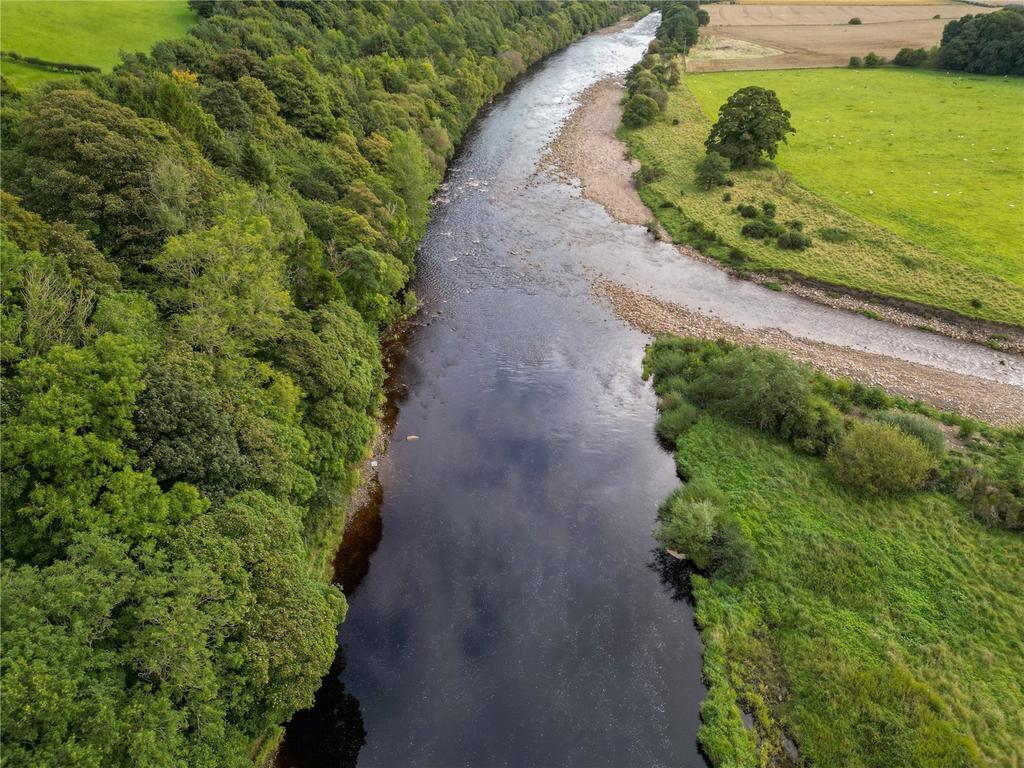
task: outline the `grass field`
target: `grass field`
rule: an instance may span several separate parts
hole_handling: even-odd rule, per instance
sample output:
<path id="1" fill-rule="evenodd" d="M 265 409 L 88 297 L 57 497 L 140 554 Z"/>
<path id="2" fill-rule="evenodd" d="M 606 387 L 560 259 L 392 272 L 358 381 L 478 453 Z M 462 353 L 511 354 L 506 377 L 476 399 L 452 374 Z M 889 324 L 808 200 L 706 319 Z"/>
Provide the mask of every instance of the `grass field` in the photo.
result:
<path id="1" fill-rule="evenodd" d="M 0 49 L 53 61 L 92 65 L 108 70 L 119 61 L 119 51 L 148 51 L 157 41 L 181 36 L 194 22 L 194 15 L 184 0 L 4 0 L 0 7 Z M 23 65 L 4 62 L 2 66 L 3 75 L 19 86 L 30 86 L 39 81 L 67 76 L 33 69 Z"/>
<path id="2" fill-rule="evenodd" d="M 622 133 L 642 164 L 660 167 L 665 174 L 640 192 L 675 239 L 686 241 L 682 228 L 688 218 L 713 230 L 726 245 L 708 254 L 725 259 L 731 246 L 747 252 L 753 269 L 791 271 L 816 279 L 954 311 L 965 316 L 1024 325 L 1024 147 L 1020 131 L 1024 110 L 1024 80 L 986 77 L 955 77 L 933 72 L 892 70 L 830 70 L 719 73 L 689 76 L 672 92 L 665 118 L 644 129 Z M 750 83 L 776 89 L 798 132 L 781 148 L 777 166 L 732 173 L 734 188 L 703 191 L 695 187 L 692 168 L 704 152 L 703 142 L 711 125 L 708 117 L 730 93 Z M 784 251 L 770 242 L 744 238 L 739 232 L 744 221 L 732 211 L 737 203 L 759 204 L 767 199 L 778 204 L 777 221 L 801 220 L 815 243 L 805 251 Z M 847 242 L 829 243 L 816 234 L 825 228 L 843 229 L 852 236 Z M 728 204 L 721 199 L 727 190 L 733 198 Z"/>
<path id="3" fill-rule="evenodd" d="M 931 491 L 890 498 L 866 496 L 835 484 L 823 460 L 795 453 L 786 443 L 706 415 L 678 440 L 677 462 L 690 476 L 715 482 L 755 551 L 755 575 L 743 584 L 694 576 L 694 597 L 705 644 L 705 673 L 710 685 L 703 736 L 737 758 L 732 766 L 758 766 L 754 752 L 783 754 L 782 733 L 791 734 L 808 764 L 835 768 L 983 766 L 1019 768 L 1024 757 L 1024 597 L 1018 580 L 1024 571 L 1024 543 L 1019 534 L 989 530 L 974 521 L 959 501 Z M 739 708 L 752 713 L 760 743 L 756 747 L 739 719 Z"/>

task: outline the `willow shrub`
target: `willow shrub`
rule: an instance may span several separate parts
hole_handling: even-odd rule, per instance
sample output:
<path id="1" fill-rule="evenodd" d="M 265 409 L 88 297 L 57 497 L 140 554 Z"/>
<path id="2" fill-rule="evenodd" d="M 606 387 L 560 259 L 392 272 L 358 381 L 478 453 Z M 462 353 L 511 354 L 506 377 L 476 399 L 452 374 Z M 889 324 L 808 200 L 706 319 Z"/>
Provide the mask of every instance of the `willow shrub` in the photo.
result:
<path id="1" fill-rule="evenodd" d="M 844 484 L 876 493 L 894 493 L 920 488 L 935 464 L 934 459 L 921 441 L 906 434 L 896 427 L 880 423 L 862 423 L 854 426 L 842 442 L 833 448 L 828 455 L 828 462 L 836 479 Z"/>

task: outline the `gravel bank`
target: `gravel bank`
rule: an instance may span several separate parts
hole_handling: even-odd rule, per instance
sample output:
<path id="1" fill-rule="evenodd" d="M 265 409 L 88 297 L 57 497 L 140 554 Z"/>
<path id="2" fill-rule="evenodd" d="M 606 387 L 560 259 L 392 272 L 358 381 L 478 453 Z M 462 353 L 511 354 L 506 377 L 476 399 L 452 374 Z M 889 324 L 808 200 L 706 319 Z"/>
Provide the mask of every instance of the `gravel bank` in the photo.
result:
<path id="1" fill-rule="evenodd" d="M 654 335 L 667 333 L 713 339 L 723 338 L 739 343 L 781 350 L 833 376 L 843 376 L 869 385 L 880 386 L 890 392 L 922 401 L 942 410 L 950 411 L 1001 426 L 1024 424 L 1024 389 L 875 354 L 795 337 L 777 329 L 746 329 L 647 295 L 601 277 L 591 280 L 596 293 L 610 303 L 616 315 L 646 333 Z"/>
<path id="2" fill-rule="evenodd" d="M 584 197 L 604 207 L 612 218 L 626 224 L 647 225 L 655 219 L 634 188 L 631 176 L 640 166 L 616 135 L 621 119 L 622 82 L 615 78 L 608 78 L 593 85 L 581 94 L 579 107 L 566 122 L 544 156 L 541 167 L 561 178 L 578 180 Z M 686 257 L 711 264 L 732 274 L 760 283 L 770 283 L 782 290 L 823 305 L 880 318 L 895 325 L 926 330 L 963 341 L 985 345 L 993 334 L 999 334 L 999 348 L 1024 355 L 1024 331 L 980 322 L 976 323 L 920 314 L 911 306 L 899 307 L 886 302 L 867 299 L 836 286 L 819 286 L 800 280 L 780 280 L 779 276 L 759 273 L 739 273 L 685 245 L 677 245 L 678 250 Z M 670 239 L 662 228 L 662 238 Z"/>

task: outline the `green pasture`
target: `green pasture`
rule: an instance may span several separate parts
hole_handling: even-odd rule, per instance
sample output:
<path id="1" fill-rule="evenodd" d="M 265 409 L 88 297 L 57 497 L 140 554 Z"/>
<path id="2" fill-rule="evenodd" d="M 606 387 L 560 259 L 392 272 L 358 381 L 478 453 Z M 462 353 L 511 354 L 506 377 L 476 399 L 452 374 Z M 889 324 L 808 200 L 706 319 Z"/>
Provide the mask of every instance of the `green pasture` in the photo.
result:
<path id="1" fill-rule="evenodd" d="M 741 766 L 773 764 L 784 754 L 783 733 L 793 738 L 807 764 L 843 768 L 983 766 L 1017 768 L 1024 759 L 1024 596 L 1018 583 L 1024 570 L 1024 542 L 1019 533 L 986 529 L 956 499 L 927 490 L 894 497 L 875 497 L 837 485 L 822 459 L 799 454 L 781 441 L 706 415 L 678 440 L 677 461 L 689 478 L 713 482 L 726 496 L 728 507 L 755 548 L 755 574 L 744 583 L 694 576 L 694 595 L 705 644 L 705 675 L 710 684 L 701 739 L 712 754 L 733 756 L 722 764 Z M 759 739 L 755 746 L 739 718 L 740 709 L 752 714 Z"/>
<path id="2" fill-rule="evenodd" d="M 108 70 L 120 61 L 119 51 L 147 51 L 158 41 L 178 37 L 185 33 L 195 19 L 185 0 L 4 0 L 0 5 L 0 50 L 53 61 L 92 65 Z M 3 75 L 19 86 L 28 87 L 44 80 L 68 76 L 36 69 L 12 62 L 2 62 Z"/>
<path id="3" fill-rule="evenodd" d="M 966 316 L 1024 325 L 1024 108 L 1024 79 L 954 75 L 928 71 L 824 69 L 717 73 L 687 76 L 671 93 L 666 115 L 651 126 L 622 133 L 641 162 L 664 173 L 641 192 L 676 240 L 687 221 L 699 221 L 726 244 L 710 255 L 725 259 L 730 247 L 742 249 L 750 259 L 746 266 L 757 269 L 790 271 L 820 280 L 950 310 Z M 702 156 L 711 116 L 730 94 L 747 85 L 759 85 L 776 90 L 797 131 L 780 150 L 776 166 L 731 173 L 735 187 L 703 191 L 694 185 L 693 166 Z M 782 251 L 773 242 L 752 240 L 738 234 L 745 221 L 732 211 L 739 202 L 759 205 L 768 199 L 778 205 L 778 222 L 799 220 L 815 243 L 805 251 Z M 841 229 L 850 235 L 846 242 L 827 242 L 817 234 L 824 229 Z"/>

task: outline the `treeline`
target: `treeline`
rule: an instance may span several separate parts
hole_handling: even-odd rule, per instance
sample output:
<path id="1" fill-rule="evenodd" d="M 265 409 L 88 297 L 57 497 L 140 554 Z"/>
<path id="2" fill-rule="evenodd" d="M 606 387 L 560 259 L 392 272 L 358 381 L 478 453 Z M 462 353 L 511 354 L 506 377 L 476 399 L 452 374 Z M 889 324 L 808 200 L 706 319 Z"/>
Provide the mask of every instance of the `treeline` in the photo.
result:
<path id="1" fill-rule="evenodd" d="M 949 22 L 944 28 L 941 45 L 930 50 L 903 48 L 893 58 L 892 65 L 914 68 L 927 67 L 994 75 L 1024 75 L 1024 7 L 1010 6 L 990 14 L 970 15 Z M 888 63 L 885 58 L 871 51 L 865 57 L 853 56 L 848 63 L 850 67 L 879 67 Z"/>
<path id="2" fill-rule="evenodd" d="M 427 221 L 430 196 L 475 113 L 540 57 L 638 7 L 627 3 L 537 2 L 193 2 L 201 17 L 189 35 L 131 56 L 111 75 L 92 74 L 22 93 L 3 83 L 2 364 L 3 747 L 5 763 L 29 766 L 250 766 L 278 725 L 309 703 L 332 658 L 345 599 L 323 579 L 359 462 L 374 431 L 383 378 L 378 331 L 415 304 L 406 287 Z"/>
<path id="3" fill-rule="evenodd" d="M 58 72 L 80 73 L 91 72 L 101 72 L 100 68 L 94 66 L 64 62 L 51 61 L 32 56 L 23 56 L 15 52 L 0 51 L 0 60 L 7 60 L 24 64 L 49 71 Z"/>
<path id="4" fill-rule="evenodd" d="M 950 22 L 945 26 L 938 54 L 938 63 L 940 67 L 984 74 L 1024 75 L 1024 7 L 1010 6 L 990 14 L 970 15 Z"/>
<path id="5" fill-rule="evenodd" d="M 627 76 L 627 93 L 624 105 L 622 121 L 627 127 L 636 128 L 651 124 L 665 109 L 668 102 L 667 89 L 680 83 L 681 73 L 678 57 L 686 54 L 699 38 L 699 27 L 707 25 L 710 19 L 708 13 L 700 8 L 696 0 L 666 0 L 658 5 L 663 15 L 656 36 L 641 61 L 632 67 Z"/>

